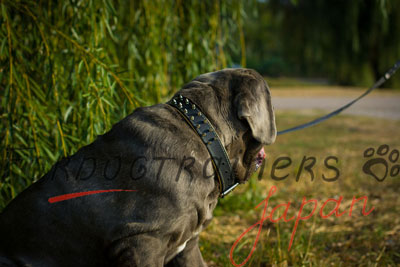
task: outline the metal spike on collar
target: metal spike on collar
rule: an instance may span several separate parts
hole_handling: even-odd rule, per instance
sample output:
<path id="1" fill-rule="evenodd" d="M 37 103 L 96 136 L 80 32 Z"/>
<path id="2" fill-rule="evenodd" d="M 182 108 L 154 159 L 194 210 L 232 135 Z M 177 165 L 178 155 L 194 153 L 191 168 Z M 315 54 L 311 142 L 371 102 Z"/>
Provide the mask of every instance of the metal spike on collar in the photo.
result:
<path id="1" fill-rule="evenodd" d="M 187 104 L 189 104 L 189 100 L 187 98 L 185 102 Z"/>
<path id="2" fill-rule="evenodd" d="M 183 96 L 181 95 L 178 96 L 180 97 L 178 98 L 183 99 Z"/>
<path id="3" fill-rule="evenodd" d="M 197 109 L 196 108 L 195 104 L 193 104 L 192 107 L 193 110 Z"/>
<path id="4" fill-rule="evenodd" d="M 183 107 L 182 103 L 179 103 L 179 108 L 182 108 Z"/>

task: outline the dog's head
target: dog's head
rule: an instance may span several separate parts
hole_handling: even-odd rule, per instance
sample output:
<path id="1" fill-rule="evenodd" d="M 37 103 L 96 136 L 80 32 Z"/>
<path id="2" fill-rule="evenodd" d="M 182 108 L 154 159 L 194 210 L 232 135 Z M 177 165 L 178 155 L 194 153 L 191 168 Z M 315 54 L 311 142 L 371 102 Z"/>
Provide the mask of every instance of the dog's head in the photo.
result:
<path id="1" fill-rule="evenodd" d="M 216 129 L 219 136 L 229 155 L 236 176 L 240 182 L 246 181 L 255 170 L 265 156 L 263 146 L 271 144 L 275 141 L 277 130 L 276 132 L 275 120 L 270 91 L 263 77 L 255 71 L 250 69 L 225 69 L 220 71 L 200 75 L 191 82 L 184 86 L 180 93 L 195 102 L 209 119 Z"/>

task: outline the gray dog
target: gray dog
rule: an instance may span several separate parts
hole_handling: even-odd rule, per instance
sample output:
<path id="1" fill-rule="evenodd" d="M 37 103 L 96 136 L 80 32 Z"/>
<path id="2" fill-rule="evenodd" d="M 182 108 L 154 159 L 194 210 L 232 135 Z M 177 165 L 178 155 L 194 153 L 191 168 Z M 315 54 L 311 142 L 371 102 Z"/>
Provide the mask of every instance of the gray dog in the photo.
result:
<path id="1" fill-rule="evenodd" d="M 110 131 L 99 137 L 91 144 L 82 148 L 75 154 L 58 162 L 46 175 L 23 192 L 8 205 L 0 216 L 0 266 L 160 266 L 205 266 L 198 244 L 199 234 L 210 221 L 221 192 L 221 181 L 216 178 L 217 163 L 210 160 L 210 153 L 200 136 L 184 116 L 177 108 L 169 104 L 159 104 L 149 107 L 139 108 L 114 126 Z M 269 88 L 261 75 L 251 69 L 226 69 L 219 71 L 200 75 L 181 89 L 174 97 L 192 100 L 192 106 L 199 109 L 213 127 L 232 166 L 233 178 L 239 183 L 245 183 L 263 158 L 263 146 L 274 142 L 276 135 L 275 121 Z"/>

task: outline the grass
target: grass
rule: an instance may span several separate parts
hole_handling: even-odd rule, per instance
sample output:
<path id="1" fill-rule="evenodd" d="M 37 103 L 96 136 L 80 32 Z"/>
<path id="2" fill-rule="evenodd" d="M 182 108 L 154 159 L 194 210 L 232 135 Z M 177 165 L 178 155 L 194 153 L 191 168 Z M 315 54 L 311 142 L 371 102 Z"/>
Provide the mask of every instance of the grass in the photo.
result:
<path id="1" fill-rule="evenodd" d="M 274 145 L 266 147 L 268 162 L 259 182 L 256 174 L 250 182 L 238 188 L 232 194 L 221 200 L 214 213 L 215 217 L 211 224 L 201 235 L 201 249 L 206 260 L 210 266 L 232 266 L 229 259 L 229 252 L 234 242 L 246 229 L 260 220 L 262 208 L 254 209 L 257 204 L 267 197 L 270 186 L 275 185 L 279 191 L 271 198 L 267 215 L 274 206 L 290 201 L 293 203 L 288 212 L 288 218 L 298 212 L 303 196 L 318 200 L 318 210 L 326 199 L 344 197 L 339 211 L 348 210 L 353 197 L 368 196 L 367 211 L 372 205 L 376 208 L 367 216 L 361 216 L 362 203 L 355 204 L 352 218 L 346 214 L 338 218 L 332 216 L 323 220 L 317 213 L 308 220 L 300 222 L 290 252 L 288 248 L 294 221 L 274 223 L 264 221 L 260 239 L 253 254 L 246 266 L 400 266 L 400 201 L 398 197 L 400 190 L 400 174 L 393 177 L 388 176 L 382 183 L 362 172 L 362 167 L 366 160 L 363 156 L 363 152 L 370 147 L 376 148 L 383 144 L 389 145 L 390 149 L 400 148 L 400 141 L 398 137 L 400 130 L 400 122 L 372 118 L 340 115 L 321 125 L 290 134 L 279 136 Z M 321 114 L 303 115 L 279 111 L 276 115 L 278 129 L 284 129 L 315 118 Z M 258 226 L 243 238 L 236 249 L 233 258 L 237 264 L 241 263 L 248 255 L 254 242 Z M 275 181 L 270 177 L 273 161 L 282 156 L 289 156 L 293 161 L 289 167 L 277 172 L 279 175 L 290 174 L 285 180 Z M 333 172 L 324 167 L 324 160 L 329 155 L 336 156 L 339 160 L 338 165 L 331 163 L 341 171 L 336 182 L 327 182 L 322 179 L 322 174 L 334 176 Z M 297 183 L 296 177 L 303 156 L 316 158 L 314 182 L 309 176 L 304 170 Z M 383 167 L 372 169 L 379 175 L 383 175 Z M 334 207 L 327 205 L 325 214 Z"/>

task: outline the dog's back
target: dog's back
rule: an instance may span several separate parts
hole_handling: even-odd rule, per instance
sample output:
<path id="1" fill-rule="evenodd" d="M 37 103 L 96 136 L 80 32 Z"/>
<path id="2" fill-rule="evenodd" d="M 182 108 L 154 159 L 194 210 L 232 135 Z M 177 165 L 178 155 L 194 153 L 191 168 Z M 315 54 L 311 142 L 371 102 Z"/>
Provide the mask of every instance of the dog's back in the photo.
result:
<path id="1" fill-rule="evenodd" d="M 115 125 L 111 131 L 100 137 L 93 143 L 80 149 L 77 153 L 58 162 L 47 174 L 16 197 L 0 214 L 0 251 L 3 255 L 3 265 L 9 264 L 40 266 L 107 266 L 113 262 L 113 257 L 121 258 L 128 247 L 134 248 L 138 251 L 153 246 L 156 252 L 158 241 L 147 241 L 147 246 L 139 245 L 134 239 L 145 233 L 151 240 L 160 239 L 167 260 L 176 255 L 176 248 L 192 237 L 192 232 L 201 230 L 198 226 L 211 219 L 210 203 L 203 203 L 209 193 L 215 188 L 214 180 L 191 175 L 185 170 L 177 177 L 183 159 L 191 155 L 206 162 L 208 154 L 201 143 L 197 144 L 198 140 L 193 141 L 191 129 L 177 133 L 185 122 L 174 114 L 172 108 L 166 105 L 158 105 L 150 107 L 137 109 L 134 113 Z M 95 190 L 101 189 L 133 189 L 137 192 L 122 192 L 93 195 L 50 204 L 49 199 L 55 196 L 71 193 Z M 148 163 L 145 177 L 131 173 L 140 165 L 138 159 L 145 157 Z M 194 173 L 201 173 L 203 165 L 198 160 L 193 168 Z M 160 160 L 154 160 L 162 157 L 170 159 L 164 162 L 163 170 L 159 174 Z M 90 167 L 94 161 L 87 159 L 94 159 L 96 167 L 93 173 Z M 111 174 L 118 169 L 118 175 L 110 180 Z M 212 202 L 216 202 L 219 192 L 215 192 Z M 193 147 L 198 148 L 195 154 L 190 153 Z M 142 254 L 150 253 L 149 258 L 152 252 L 142 250 Z M 119 157 L 120 163 L 115 162 Z"/>

